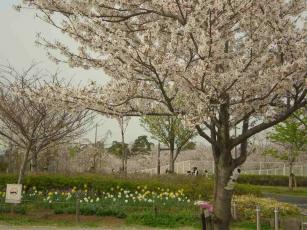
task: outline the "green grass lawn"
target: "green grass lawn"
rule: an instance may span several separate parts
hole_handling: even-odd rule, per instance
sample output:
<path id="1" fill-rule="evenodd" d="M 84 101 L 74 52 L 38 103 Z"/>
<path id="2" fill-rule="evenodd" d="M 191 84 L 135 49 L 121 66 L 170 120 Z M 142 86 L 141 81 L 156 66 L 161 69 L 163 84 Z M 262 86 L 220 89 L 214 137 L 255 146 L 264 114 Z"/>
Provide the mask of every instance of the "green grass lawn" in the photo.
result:
<path id="1" fill-rule="evenodd" d="M 288 187 L 274 186 L 255 186 L 263 192 L 274 193 L 279 194 L 290 195 L 303 196 L 307 196 L 307 187 L 301 187 L 295 188 L 295 189 L 291 191 Z"/>

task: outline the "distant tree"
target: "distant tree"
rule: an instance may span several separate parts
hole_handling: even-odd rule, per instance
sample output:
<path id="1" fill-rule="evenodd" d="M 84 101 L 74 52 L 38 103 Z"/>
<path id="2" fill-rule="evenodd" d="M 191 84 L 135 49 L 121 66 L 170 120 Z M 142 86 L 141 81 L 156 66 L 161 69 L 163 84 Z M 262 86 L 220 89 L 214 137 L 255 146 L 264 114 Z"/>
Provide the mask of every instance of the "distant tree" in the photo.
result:
<path id="1" fill-rule="evenodd" d="M 125 143 L 125 135 L 130 119 L 130 117 L 120 116 L 116 116 L 116 119 L 118 123 L 120 128 L 121 138 L 121 143 L 122 147 L 120 148 L 122 152 L 119 156 L 121 156 L 122 164 L 120 171 L 127 173 L 127 164 L 129 151 L 126 150 L 126 147 L 123 146 L 127 145 Z M 128 147 L 127 148 L 128 150 Z"/>
<path id="2" fill-rule="evenodd" d="M 134 142 L 131 148 L 132 155 L 133 154 L 149 154 L 151 150 L 151 146 L 154 144 L 148 141 L 148 137 L 145 135 L 141 135 L 143 136 L 139 136 Z"/>
<path id="3" fill-rule="evenodd" d="M 177 117 L 173 116 L 146 116 L 141 118 L 141 124 L 147 131 L 153 135 L 153 138 L 169 147 L 169 170 L 171 173 L 174 172 L 174 165 L 176 160 L 178 156 L 182 150 L 192 149 L 195 148 L 195 143 L 191 142 L 191 140 L 196 134 L 196 133 L 187 128 L 185 128 L 181 119 Z"/>
<path id="4" fill-rule="evenodd" d="M 112 154 L 116 156 L 117 156 L 122 159 L 123 157 L 123 153 L 125 151 L 127 154 L 128 157 L 130 155 L 129 146 L 128 144 L 124 143 L 125 148 L 124 151 L 122 149 L 122 142 L 114 141 L 113 141 L 111 146 L 108 148 L 107 149 L 108 153 Z"/>
<path id="5" fill-rule="evenodd" d="M 277 148 L 269 148 L 265 150 L 264 154 L 269 155 L 275 158 L 285 161 L 289 164 L 289 188 L 292 189 L 296 184 L 295 176 L 293 172 L 293 167 L 299 155 L 306 153 L 307 147 L 307 121 L 306 110 L 301 109 L 292 116 L 283 122 L 278 124 L 279 125 L 274 126 L 274 131 L 268 135 L 269 140 L 275 144 Z"/>

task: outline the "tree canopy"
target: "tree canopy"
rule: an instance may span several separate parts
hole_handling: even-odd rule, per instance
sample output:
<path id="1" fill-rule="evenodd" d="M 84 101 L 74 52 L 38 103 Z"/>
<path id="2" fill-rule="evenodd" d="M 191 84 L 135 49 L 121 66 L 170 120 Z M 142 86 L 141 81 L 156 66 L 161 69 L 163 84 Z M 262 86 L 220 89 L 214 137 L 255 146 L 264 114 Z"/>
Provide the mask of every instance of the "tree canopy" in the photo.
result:
<path id="1" fill-rule="evenodd" d="M 149 142 L 148 137 L 145 135 L 144 135 L 137 137 L 137 138 L 132 145 L 131 150 L 132 153 L 135 154 L 149 154 L 152 149 L 153 143 Z"/>
<path id="2" fill-rule="evenodd" d="M 163 116 L 146 116 L 141 118 L 141 125 L 150 133 L 151 133 L 153 138 L 162 143 L 170 147 L 172 141 L 174 141 L 174 148 L 180 148 L 180 150 L 184 150 L 193 148 L 193 144 L 190 140 L 196 135 L 195 131 L 184 127 L 183 120 L 177 117 Z"/>
<path id="3" fill-rule="evenodd" d="M 267 149 L 266 153 L 276 158 L 287 161 L 295 161 L 300 154 L 306 153 L 307 149 L 307 118 L 305 109 L 301 109 L 292 115 L 291 117 L 275 126 L 274 127 L 274 131 L 269 134 L 268 137 L 272 142 L 282 148 L 271 148 Z"/>

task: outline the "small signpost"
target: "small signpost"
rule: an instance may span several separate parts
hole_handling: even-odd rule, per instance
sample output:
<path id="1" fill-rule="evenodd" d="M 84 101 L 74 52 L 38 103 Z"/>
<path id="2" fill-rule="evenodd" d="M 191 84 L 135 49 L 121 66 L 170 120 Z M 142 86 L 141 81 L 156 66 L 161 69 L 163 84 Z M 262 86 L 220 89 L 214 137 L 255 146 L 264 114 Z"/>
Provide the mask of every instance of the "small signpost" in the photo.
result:
<path id="1" fill-rule="evenodd" d="M 7 203 L 16 204 L 21 203 L 22 191 L 22 184 L 7 184 L 6 192 L 6 196 L 5 201 Z"/>

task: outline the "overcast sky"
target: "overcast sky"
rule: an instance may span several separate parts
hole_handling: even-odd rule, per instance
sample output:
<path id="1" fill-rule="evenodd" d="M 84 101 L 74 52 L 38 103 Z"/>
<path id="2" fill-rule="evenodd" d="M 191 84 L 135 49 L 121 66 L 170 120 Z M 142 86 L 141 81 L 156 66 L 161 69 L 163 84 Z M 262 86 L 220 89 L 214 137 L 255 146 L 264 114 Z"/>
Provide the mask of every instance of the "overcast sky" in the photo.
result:
<path id="1" fill-rule="evenodd" d="M 36 34 L 39 32 L 48 37 L 48 39 L 61 38 L 65 39 L 65 37 L 58 31 L 49 26 L 35 17 L 35 12 L 31 10 L 24 10 L 20 12 L 15 11 L 12 7 L 12 5 L 20 2 L 20 0 L 0 0 L 0 64 L 4 64 L 9 63 L 20 70 L 29 66 L 33 62 L 41 62 L 40 68 L 45 68 L 50 72 L 54 72 L 59 69 L 61 73 L 61 77 L 73 78 L 76 83 L 81 81 L 85 83 L 89 80 L 94 80 L 102 83 L 106 81 L 106 77 L 102 71 L 75 69 L 70 69 L 66 64 L 57 65 L 50 61 L 46 56 L 45 50 L 41 47 L 37 47 L 34 43 Z M 109 119 L 99 119 L 98 138 L 99 139 L 104 136 L 107 130 L 111 130 L 113 136 L 108 139 L 108 143 L 114 140 L 120 140 L 120 131 L 116 121 Z M 137 136 L 145 134 L 145 130 L 139 126 L 138 120 L 135 118 L 130 121 L 127 131 L 126 140 L 130 142 L 137 138 Z M 92 140 L 94 140 L 94 130 L 87 135 Z"/>

